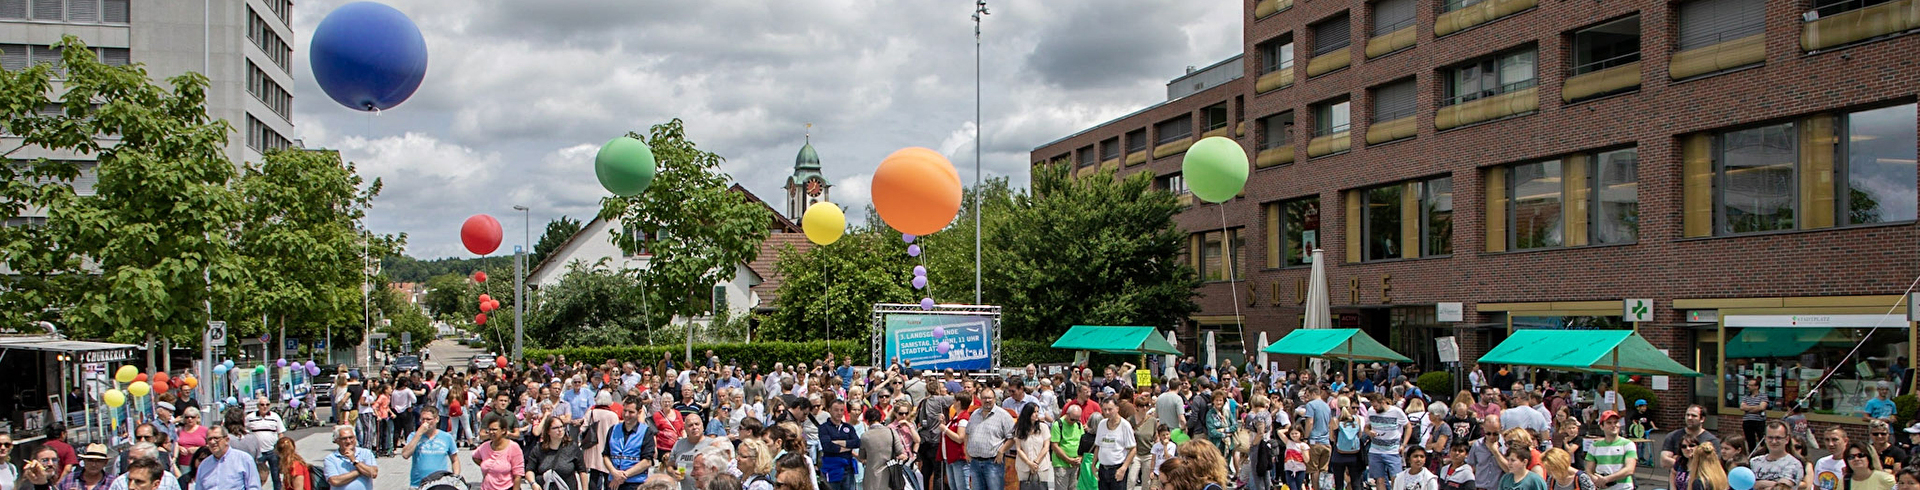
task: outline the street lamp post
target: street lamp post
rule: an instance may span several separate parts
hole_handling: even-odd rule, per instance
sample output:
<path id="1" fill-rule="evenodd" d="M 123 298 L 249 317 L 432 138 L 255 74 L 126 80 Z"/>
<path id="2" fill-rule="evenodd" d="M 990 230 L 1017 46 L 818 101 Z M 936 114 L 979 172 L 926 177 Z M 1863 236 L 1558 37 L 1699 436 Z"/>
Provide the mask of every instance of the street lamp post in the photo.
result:
<path id="1" fill-rule="evenodd" d="M 516 361 L 521 360 L 523 355 L 524 317 L 526 312 L 525 297 L 526 250 L 530 245 L 530 206 L 515 205 L 512 209 L 523 212 L 523 245 L 515 247 L 515 314 L 514 322 L 515 336 L 513 356 Z"/>

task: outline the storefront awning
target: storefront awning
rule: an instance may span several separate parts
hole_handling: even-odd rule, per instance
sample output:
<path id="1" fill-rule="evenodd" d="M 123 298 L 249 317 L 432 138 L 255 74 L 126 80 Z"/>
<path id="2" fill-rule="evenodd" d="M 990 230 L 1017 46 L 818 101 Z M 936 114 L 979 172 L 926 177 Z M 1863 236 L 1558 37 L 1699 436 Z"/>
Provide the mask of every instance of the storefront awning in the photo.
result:
<path id="1" fill-rule="evenodd" d="M 1384 346 L 1358 329 L 1297 329 L 1262 350 L 1268 353 L 1345 360 L 1411 362 L 1408 358 Z"/>
<path id="2" fill-rule="evenodd" d="M 1179 355 L 1178 351 L 1161 336 L 1154 327 L 1134 326 L 1101 326 L 1075 325 L 1052 345 L 1053 348 L 1069 350 L 1084 350 L 1114 354 L 1146 354 Z"/>
<path id="3" fill-rule="evenodd" d="M 132 359 L 139 347 L 134 345 L 76 340 L 40 335 L 42 336 L 0 336 L 0 350 L 15 349 L 73 354 L 76 362 L 112 362 Z"/>
<path id="4" fill-rule="evenodd" d="M 1480 363 L 1519 365 L 1602 373 L 1615 372 L 1696 377 L 1702 374 L 1685 367 L 1662 353 L 1632 330 L 1548 330 L 1530 329 L 1514 331 L 1507 339 L 1479 358 Z"/>

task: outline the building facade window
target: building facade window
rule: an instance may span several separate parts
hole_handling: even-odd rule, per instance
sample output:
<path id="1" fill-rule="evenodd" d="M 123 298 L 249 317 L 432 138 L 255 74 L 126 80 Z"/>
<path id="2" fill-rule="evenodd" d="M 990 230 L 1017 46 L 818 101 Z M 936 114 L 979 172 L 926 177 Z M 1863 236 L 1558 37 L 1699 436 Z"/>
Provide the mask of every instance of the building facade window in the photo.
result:
<path id="1" fill-rule="evenodd" d="M 283 150 L 291 147 L 291 142 L 285 137 L 271 127 L 255 118 L 251 115 L 247 115 L 247 146 L 255 151 L 263 153 L 275 150 Z"/>
<path id="2" fill-rule="evenodd" d="M 1451 12 L 1480 3 L 1485 0 L 1441 0 L 1441 12 Z"/>
<path id="3" fill-rule="evenodd" d="M 1415 115 L 1417 108 L 1417 95 L 1415 79 L 1411 77 L 1379 86 L 1373 89 L 1373 123 L 1395 120 Z"/>
<path id="4" fill-rule="evenodd" d="M 1414 0 L 1380 0 L 1373 3 L 1373 17 L 1372 36 L 1378 37 L 1394 32 L 1414 24 L 1416 10 Z"/>
<path id="5" fill-rule="evenodd" d="M 1294 62 L 1294 46 L 1290 34 L 1287 34 L 1278 39 L 1261 44 L 1258 48 L 1260 53 L 1260 74 L 1265 74 L 1292 67 Z"/>
<path id="6" fill-rule="evenodd" d="M 1447 96 L 1441 105 L 1448 106 L 1534 87 L 1536 83 L 1536 51 L 1532 46 L 1521 49 L 1482 58 L 1446 70 Z"/>
<path id="7" fill-rule="evenodd" d="M 1191 115 L 1185 114 L 1171 119 L 1155 124 L 1156 144 L 1165 144 L 1175 142 L 1192 136 L 1193 121 Z"/>
<path id="8" fill-rule="evenodd" d="M 1094 147 L 1090 145 L 1076 150 L 1075 155 L 1076 166 L 1084 168 L 1096 164 L 1097 162 L 1094 155 Z"/>
<path id="9" fill-rule="evenodd" d="M 1227 230 L 1217 230 L 1201 233 L 1201 275 L 1204 281 L 1224 281 L 1244 279 L 1246 250 L 1242 228 L 1232 228 Z M 1231 241 L 1231 252 L 1227 252 L 1227 246 L 1223 238 Z M 1233 271 L 1229 278 L 1229 269 Z"/>
<path id="10" fill-rule="evenodd" d="M 1120 139 L 1117 137 L 1104 140 L 1099 144 L 1100 159 L 1104 160 L 1117 159 L 1121 157 L 1120 148 Z"/>
<path id="11" fill-rule="evenodd" d="M 1563 174 L 1560 159 L 1541 162 L 1509 166 L 1508 193 L 1510 226 L 1509 249 L 1524 249 L 1558 247 L 1564 245 L 1563 222 Z"/>
<path id="12" fill-rule="evenodd" d="M 1125 136 L 1126 150 L 1129 153 L 1145 152 L 1148 148 L 1148 136 L 1145 128 L 1127 132 Z"/>
<path id="13" fill-rule="evenodd" d="M 0 19 L 15 19 L 85 23 L 127 23 L 129 0 L 0 0 Z"/>
<path id="14" fill-rule="evenodd" d="M 290 72 L 290 67 L 292 48 L 258 13 L 248 8 L 248 38 L 254 45 L 260 49 L 284 72 Z"/>
<path id="15" fill-rule="evenodd" d="M 1287 111 L 1257 120 L 1257 138 L 1256 151 L 1285 147 L 1291 145 L 1291 134 L 1294 128 L 1294 119 L 1292 111 Z"/>
<path id="16" fill-rule="evenodd" d="M 1505 186 L 1506 250 L 1519 250 L 1602 244 L 1632 243 L 1637 240 L 1638 218 L 1637 185 L 1637 149 L 1626 148 L 1572 155 L 1565 158 L 1511 165 L 1503 168 Z"/>
<path id="17" fill-rule="evenodd" d="M 1333 17 L 1316 24 L 1312 28 L 1314 37 L 1313 42 L 1315 56 L 1322 55 L 1350 46 L 1351 42 L 1350 27 L 1350 16 L 1343 12 Z"/>
<path id="18" fill-rule="evenodd" d="M 1577 31 L 1572 35 L 1572 75 L 1578 75 L 1632 63 L 1640 60 L 1640 18 L 1636 15 Z"/>
<path id="19" fill-rule="evenodd" d="M 290 112 L 292 100 L 292 95 L 266 72 L 248 60 L 248 92 L 274 112 L 284 118 L 290 119 Z"/>
<path id="20" fill-rule="evenodd" d="M 1403 204 L 1402 193 L 1405 187 L 1399 183 L 1370 189 L 1364 191 L 1363 235 L 1365 239 L 1364 260 L 1370 261 L 1397 258 L 1401 257 L 1403 215 L 1401 209 Z"/>
<path id="21" fill-rule="evenodd" d="M 1443 177 L 1422 182 L 1419 187 L 1423 190 L 1420 200 L 1422 222 L 1420 223 L 1422 256 L 1450 255 L 1452 253 L 1451 240 L 1452 230 L 1453 196 L 1450 177 Z"/>
<path id="22" fill-rule="evenodd" d="M 1798 145 L 1795 122 L 1725 132 L 1718 136 L 1716 166 L 1716 213 L 1722 235 L 1796 229 Z"/>
<path id="23" fill-rule="evenodd" d="M 1764 33 L 1766 17 L 1766 7 L 1763 0 L 1694 0 L 1680 4 L 1678 11 L 1678 36 L 1676 47 L 1681 51 L 1707 46 Z"/>
<path id="24" fill-rule="evenodd" d="M 1268 204 L 1265 211 L 1273 228 L 1267 237 L 1268 247 L 1278 247 L 1270 257 L 1268 267 L 1290 267 L 1311 264 L 1310 251 L 1319 247 L 1320 216 L 1318 195 Z"/>
<path id="25" fill-rule="evenodd" d="M 1626 148 L 1598 153 L 1592 157 L 1592 171 L 1587 174 L 1593 185 L 1589 236 L 1592 242 L 1598 244 L 1637 243 L 1638 220 L 1637 177 L 1637 148 Z"/>
<path id="26" fill-rule="evenodd" d="M 1202 111 L 1202 115 L 1204 119 L 1204 130 L 1209 132 L 1225 127 L 1230 124 L 1228 106 L 1224 103 L 1206 107 Z"/>
<path id="27" fill-rule="evenodd" d="M 1315 126 L 1314 137 L 1325 136 L 1349 131 L 1351 127 L 1351 105 L 1349 100 L 1343 98 L 1338 100 L 1323 102 L 1314 106 Z"/>
<path id="28" fill-rule="evenodd" d="M 1846 183 L 1844 191 L 1836 193 L 1841 214 L 1839 223 L 1849 225 L 1914 221 L 1920 197 L 1916 191 L 1916 182 L 1920 180 L 1916 166 L 1916 106 L 1912 104 L 1854 112 L 1846 115 L 1841 126 L 1844 132 L 1838 139 L 1842 156 L 1840 172 L 1845 176 L 1836 180 Z"/>
<path id="29" fill-rule="evenodd" d="M 1167 191 L 1175 195 L 1183 195 L 1189 192 L 1180 173 L 1177 172 L 1157 177 L 1154 184 L 1156 188 Z"/>
<path id="30" fill-rule="evenodd" d="M 1891 2 L 1893 0 L 1813 0 L 1813 9 L 1819 17 L 1829 16 L 1849 11 Z"/>

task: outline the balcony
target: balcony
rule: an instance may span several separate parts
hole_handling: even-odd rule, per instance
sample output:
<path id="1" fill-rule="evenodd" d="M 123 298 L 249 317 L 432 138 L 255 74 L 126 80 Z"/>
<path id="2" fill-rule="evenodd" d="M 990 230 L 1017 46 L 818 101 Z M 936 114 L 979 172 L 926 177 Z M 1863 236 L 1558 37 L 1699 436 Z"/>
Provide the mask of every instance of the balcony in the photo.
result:
<path id="1" fill-rule="evenodd" d="M 1127 166 L 1139 165 L 1145 163 L 1149 160 L 1148 155 L 1144 150 L 1130 150 L 1124 159 L 1124 164 Z"/>
<path id="2" fill-rule="evenodd" d="M 1261 150 L 1257 152 L 1255 160 L 1255 168 L 1267 168 L 1285 164 L 1292 163 L 1295 159 L 1295 149 L 1293 145 L 1289 144 L 1282 145 Z"/>
<path id="3" fill-rule="evenodd" d="M 1185 152 L 1194 142 L 1194 138 L 1189 136 L 1163 142 L 1156 145 L 1153 150 L 1153 158 L 1163 158 Z"/>
<path id="4" fill-rule="evenodd" d="M 1118 157 L 1101 161 L 1097 168 L 1107 171 L 1117 171 L 1121 166 L 1121 161 Z"/>
<path id="5" fill-rule="evenodd" d="M 1678 80 L 1764 62 L 1766 54 L 1765 38 L 1764 31 L 1707 45 L 1674 53 L 1670 62 L 1669 72 L 1672 79 Z"/>
<path id="6" fill-rule="evenodd" d="M 1532 8 L 1536 5 L 1536 0 L 1483 0 L 1478 3 L 1440 14 L 1436 17 L 1434 27 L 1435 37 L 1443 36 L 1482 24 Z M 1461 1 L 1459 0 L 1448 0 L 1448 4 Z"/>
<path id="7" fill-rule="evenodd" d="M 1630 62 L 1575 75 L 1565 81 L 1562 93 L 1564 102 L 1570 102 L 1600 95 L 1608 94 L 1637 87 L 1642 83 L 1641 63 L 1636 60 Z M 1639 53 L 1635 53 L 1629 56 L 1637 57 Z"/>
<path id="8" fill-rule="evenodd" d="M 1351 62 L 1351 51 L 1345 45 L 1330 52 L 1315 55 L 1309 62 L 1306 71 L 1307 77 L 1314 77 L 1350 66 Z"/>
<path id="9" fill-rule="evenodd" d="M 1084 177 L 1094 174 L 1099 169 L 1099 165 L 1089 165 L 1077 168 L 1074 172 L 1074 176 L 1077 178 Z"/>
<path id="10" fill-rule="evenodd" d="M 1415 136 L 1417 132 L 1417 118 L 1410 114 L 1405 116 L 1383 121 L 1378 121 L 1369 126 L 1366 136 L 1366 141 L 1370 145 L 1383 143 Z"/>
<path id="11" fill-rule="evenodd" d="M 1325 156 L 1350 150 L 1352 140 L 1351 131 L 1342 131 L 1311 139 L 1308 146 L 1308 157 L 1314 157 Z"/>
<path id="12" fill-rule="evenodd" d="M 1534 111 L 1539 107 L 1538 87 L 1528 87 L 1440 108 L 1437 112 L 1434 123 L 1437 130 L 1444 130 L 1471 124 Z"/>
<path id="13" fill-rule="evenodd" d="M 1242 120 L 1236 127 L 1234 136 L 1237 138 L 1245 136 L 1247 128 L 1247 122 Z"/>
<path id="14" fill-rule="evenodd" d="M 1254 16 L 1256 20 L 1264 19 L 1282 11 L 1289 9 L 1293 4 L 1293 0 L 1259 0 L 1254 7 Z"/>
<path id="15" fill-rule="evenodd" d="M 1232 128 L 1226 123 L 1222 123 L 1201 134 L 1201 139 L 1212 137 L 1228 137 Z"/>
<path id="16" fill-rule="evenodd" d="M 1803 49 L 1811 51 L 1834 47 L 1858 41 L 1920 28 L 1920 1 L 1910 0 L 1899 0 L 1823 16 L 1804 24 L 1801 44 Z"/>
<path id="17" fill-rule="evenodd" d="M 1193 194 L 1189 192 L 1182 192 L 1176 196 L 1176 202 L 1182 206 L 1192 206 L 1195 200 Z"/>
<path id="18" fill-rule="evenodd" d="M 1289 65 L 1259 76 L 1256 82 L 1256 93 L 1263 93 L 1287 87 L 1293 84 L 1294 80 L 1294 71 L 1292 65 Z"/>
<path id="19" fill-rule="evenodd" d="M 1367 43 L 1365 50 L 1367 58 L 1375 58 L 1411 47 L 1415 44 L 1416 36 L 1416 30 L 1410 21 L 1407 26 L 1398 29 L 1386 34 L 1373 37 Z"/>

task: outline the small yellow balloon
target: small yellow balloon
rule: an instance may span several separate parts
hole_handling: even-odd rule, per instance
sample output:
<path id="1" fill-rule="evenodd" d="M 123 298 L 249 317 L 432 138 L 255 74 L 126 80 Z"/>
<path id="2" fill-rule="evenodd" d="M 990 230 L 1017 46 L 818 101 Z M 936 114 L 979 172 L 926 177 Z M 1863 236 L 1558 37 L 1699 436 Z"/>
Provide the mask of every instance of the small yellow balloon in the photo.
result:
<path id="1" fill-rule="evenodd" d="M 116 371 L 115 379 L 121 383 L 128 383 L 133 382 L 138 373 L 138 368 L 131 365 L 124 365 Z"/>
<path id="2" fill-rule="evenodd" d="M 134 397 L 146 397 L 151 391 L 151 387 L 148 382 L 137 381 L 130 384 L 126 390 Z"/>
<path id="3" fill-rule="evenodd" d="M 116 408 L 122 406 L 126 400 L 125 395 L 118 389 L 106 391 L 103 395 L 103 401 L 110 407 L 114 407 Z"/>
<path id="4" fill-rule="evenodd" d="M 846 226 L 845 215 L 838 205 L 828 202 L 822 201 L 809 206 L 803 215 L 802 222 L 803 229 L 809 240 L 818 245 L 828 245 L 837 241 L 844 233 Z"/>

